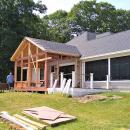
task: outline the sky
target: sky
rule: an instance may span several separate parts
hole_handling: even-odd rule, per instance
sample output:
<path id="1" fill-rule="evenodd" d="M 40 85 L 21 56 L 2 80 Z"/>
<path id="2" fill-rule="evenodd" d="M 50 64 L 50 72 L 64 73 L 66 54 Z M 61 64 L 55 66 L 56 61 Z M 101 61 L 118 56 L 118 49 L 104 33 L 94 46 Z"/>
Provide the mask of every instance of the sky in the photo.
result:
<path id="1" fill-rule="evenodd" d="M 47 6 L 48 10 L 47 9 L 47 14 L 50 14 L 56 11 L 57 10 L 61 9 L 63 10 L 70 11 L 71 9 L 74 5 L 75 4 L 76 4 L 80 1 L 82 0 L 42 0 L 43 4 L 45 4 Z M 110 3 L 115 6 L 115 7 L 120 9 L 120 8 L 128 10 L 130 10 L 130 0 L 96 0 L 99 2 L 101 1 L 106 2 L 106 1 Z M 35 2 L 39 0 L 34 0 Z"/>

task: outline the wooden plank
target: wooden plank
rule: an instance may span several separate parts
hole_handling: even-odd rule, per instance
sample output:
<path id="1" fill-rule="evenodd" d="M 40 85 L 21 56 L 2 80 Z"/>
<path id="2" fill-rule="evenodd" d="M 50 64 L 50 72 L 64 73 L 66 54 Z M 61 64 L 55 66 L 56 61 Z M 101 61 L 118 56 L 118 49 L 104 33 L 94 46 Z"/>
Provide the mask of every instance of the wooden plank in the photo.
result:
<path id="1" fill-rule="evenodd" d="M 46 125 L 44 125 L 40 123 L 33 121 L 27 118 L 17 114 L 14 115 L 14 116 L 20 119 L 29 123 L 38 127 L 38 128 L 42 128 L 44 130 L 46 129 Z"/>
<path id="2" fill-rule="evenodd" d="M 39 129 L 35 126 L 22 120 L 18 118 L 16 118 L 17 120 L 18 121 L 25 125 L 26 125 L 34 129 L 34 130 L 38 130 Z"/>
<path id="3" fill-rule="evenodd" d="M 38 128 L 21 120 L 9 115 L 10 114 L 3 112 L 5 113 L 1 113 L 1 115 L 0 115 L 2 119 L 5 119 L 2 121 L 6 122 L 6 121 L 11 123 L 9 124 L 15 124 L 17 130 L 17 128 L 22 128 L 20 127 L 27 129 L 34 130 L 38 130 Z"/>
<path id="4" fill-rule="evenodd" d="M 31 117 L 39 120 L 44 122 L 46 124 L 52 126 L 56 126 L 56 125 L 65 123 L 76 120 L 76 117 L 66 114 L 60 111 L 58 111 L 59 112 L 60 112 L 62 113 L 58 116 L 59 117 L 54 120 L 44 119 L 43 118 L 45 117 L 41 118 L 42 117 L 38 116 L 35 114 L 33 113 L 39 113 L 39 115 L 41 111 L 43 113 L 47 113 L 47 115 L 49 115 L 53 112 L 54 112 L 58 113 L 57 112 L 57 110 L 50 108 L 43 106 L 44 107 L 40 107 L 28 109 L 25 111 L 23 111 L 23 115 L 24 114 Z M 48 108 L 49 111 L 46 110 L 46 108 Z M 50 114 L 49 112 L 50 110 Z M 28 111 L 29 110 L 31 111 Z"/>
<path id="5" fill-rule="evenodd" d="M 48 58 L 39 59 L 35 61 L 34 61 L 30 63 L 37 62 L 41 62 L 52 59 L 52 57 L 46 57 Z"/>

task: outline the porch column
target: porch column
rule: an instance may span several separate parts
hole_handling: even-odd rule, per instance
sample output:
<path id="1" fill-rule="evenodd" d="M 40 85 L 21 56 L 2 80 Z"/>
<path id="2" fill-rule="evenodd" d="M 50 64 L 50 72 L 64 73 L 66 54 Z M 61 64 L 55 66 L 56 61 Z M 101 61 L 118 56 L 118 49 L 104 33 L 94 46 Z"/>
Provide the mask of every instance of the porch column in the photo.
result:
<path id="1" fill-rule="evenodd" d="M 49 61 L 45 60 L 44 71 L 44 77 L 45 87 L 48 88 L 48 62 Z M 47 58 L 47 54 L 45 54 L 45 58 Z"/>
<path id="2" fill-rule="evenodd" d="M 90 73 L 90 89 L 93 89 L 93 73 Z"/>
<path id="3" fill-rule="evenodd" d="M 82 74 L 81 72 L 82 80 L 82 88 L 84 88 L 85 76 L 85 62 L 80 63 L 82 64 Z"/>
<path id="4" fill-rule="evenodd" d="M 109 82 L 111 79 L 111 60 L 112 59 L 108 58 L 108 76 Z"/>
<path id="5" fill-rule="evenodd" d="M 57 79 L 59 80 L 59 61 L 57 59 L 57 73 L 56 71 L 57 75 Z"/>
<path id="6" fill-rule="evenodd" d="M 37 77 L 39 76 L 38 73 L 39 75 L 38 70 L 39 72 L 38 67 L 38 46 L 36 49 L 36 73 L 35 71 L 36 75 L 36 87 L 38 87 L 38 82 L 39 78 Z"/>
<path id="7" fill-rule="evenodd" d="M 15 65 L 14 72 L 14 87 L 16 87 L 17 77 L 17 61 L 15 61 Z"/>
<path id="8" fill-rule="evenodd" d="M 21 53 L 21 88 L 23 85 L 23 50 Z"/>
<path id="9" fill-rule="evenodd" d="M 78 60 L 76 58 L 75 65 L 75 84 L 74 82 L 76 88 L 78 82 L 78 80 L 77 82 L 78 78 Z"/>
<path id="10" fill-rule="evenodd" d="M 28 63 L 27 76 L 28 87 L 32 86 L 31 85 L 31 66 L 30 61 L 31 63 L 30 56 L 31 52 L 30 51 L 30 42 L 28 45 Z"/>

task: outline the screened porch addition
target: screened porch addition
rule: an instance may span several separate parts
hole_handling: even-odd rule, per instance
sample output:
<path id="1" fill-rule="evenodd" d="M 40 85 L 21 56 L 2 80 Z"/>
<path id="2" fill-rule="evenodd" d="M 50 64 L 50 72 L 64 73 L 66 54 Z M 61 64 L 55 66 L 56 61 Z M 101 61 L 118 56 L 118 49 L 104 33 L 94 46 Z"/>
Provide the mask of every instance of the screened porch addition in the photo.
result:
<path id="1" fill-rule="evenodd" d="M 87 87 L 90 86 L 88 82 L 92 82 L 91 81 L 92 78 L 93 82 L 93 87 L 97 88 L 114 88 L 114 87 L 117 83 L 117 87 L 120 87 L 120 85 L 124 86 L 124 88 L 128 86 L 129 86 L 130 78 L 130 56 L 124 56 L 120 57 L 114 57 L 107 59 L 100 60 L 94 61 L 90 61 L 85 63 L 85 81 L 87 85 Z M 91 74 L 93 77 L 91 78 Z M 117 82 L 118 80 L 118 84 Z"/>
<path id="2" fill-rule="evenodd" d="M 18 49 L 14 54 L 13 56 L 13 60 L 15 61 L 15 70 L 14 74 L 15 80 L 15 90 L 24 91 L 47 91 L 47 88 L 50 87 L 50 74 L 53 73 L 54 75 L 54 79 L 58 79 L 59 82 L 60 80 L 60 74 L 63 70 L 64 75 L 67 74 L 66 77 L 70 78 L 72 77 L 70 73 L 74 70 L 78 71 L 77 70 L 77 61 L 79 58 L 79 56 L 75 56 L 62 54 L 52 52 L 48 52 L 37 46 L 29 41 L 25 39 L 24 39 Z M 73 62 L 74 64 L 74 65 L 66 67 L 61 66 L 61 64 L 68 63 Z"/>

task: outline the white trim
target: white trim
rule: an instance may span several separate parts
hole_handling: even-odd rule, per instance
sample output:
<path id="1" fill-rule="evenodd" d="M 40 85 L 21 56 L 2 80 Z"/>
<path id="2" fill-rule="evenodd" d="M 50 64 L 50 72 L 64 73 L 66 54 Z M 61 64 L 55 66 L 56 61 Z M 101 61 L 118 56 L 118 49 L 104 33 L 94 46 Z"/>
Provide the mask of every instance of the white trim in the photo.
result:
<path id="1" fill-rule="evenodd" d="M 80 58 L 80 60 L 92 59 L 93 58 L 101 57 L 113 55 L 123 53 L 130 52 L 130 49 L 126 49 L 128 50 L 118 51 L 110 53 L 102 54 L 93 56 Z"/>
<path id="2" fill-rule="evenodd" d="M 130 82 L 130 80 L 112 80 L 114 81 L 111 80 L 110 82 Z"/>
<path id="3" fill-rule="evenodd" d="M 23 70 L 28 69 L 28 67 L 24 67 L 21 69 L 25 69 Z"/>
<path id="4" fill-rule="evenodd" d="M 60 67 L 64 66 L 75 65 L 75 62 L 71 62 L 69 63 L 63 63 L 59 64 Z"/>
<path id="5" fill-rule="evenodd" d="M 105 83 L 107 81 L 92 81 L 95 83 Z M 85 81 L 86 83 L 90 83 L 90 81 Z"/>
<path id="6" fill-rule="evenodd" d="M 108 78 L 109 82 L 111 79 L 111 60 L 112 59 L 108 58 L 108 76 L 109 80 Z"/>
<path id="7" fill-rule="evenodd" d="M 108 81 L 111 82 L 124 82 L 127 83 L 125 82 L 130 83 L 130 80 L 114 80 L 112 81 Z M 105 83 L 107 81 L 92 81 L 95 83 Z M 85 81 L 86 83 L 90 83 L 90 81 Z"/>

